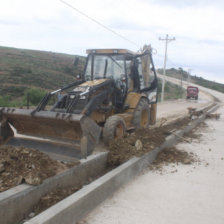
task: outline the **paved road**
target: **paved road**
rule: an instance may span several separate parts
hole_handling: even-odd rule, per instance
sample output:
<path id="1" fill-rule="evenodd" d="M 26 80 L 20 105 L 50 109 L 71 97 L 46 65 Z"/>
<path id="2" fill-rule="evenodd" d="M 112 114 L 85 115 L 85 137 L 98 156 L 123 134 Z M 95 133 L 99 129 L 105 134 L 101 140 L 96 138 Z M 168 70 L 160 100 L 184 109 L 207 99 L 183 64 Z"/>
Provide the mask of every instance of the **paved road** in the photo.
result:
<path id="1" fill-rule="evenodd" d="M 199 109 L 204 107 L 210 103 L 214 101 L 214 99 L 211 94 L 207 92 L 204 88 L 200 87 L 199 98 L 198 100 L 191 100 L 181 99 L 173 101 L 166 101 L 162 103 L 158 103 L 157 117 L 157 121 L 158 120 L 164 117 L 169 119 L 176 118 L 179 116 L 187 115 L 188 111 L 187 108 L 189 107 L 193 107 Z M 180 84 L 180 80 L 174 79 L 175 78 L 166 77 L 166 80 L 173 83 L 178 85 Z M 182 82 L 183 87 L 186 89 L 188 85 L 186 82 Z M 161 79 L 162 75 L 159 74 L 158 75 Z"/>
<path id="2" fill-rule="evenodd" d="M 210 223 L 220 224 L 224 224 L 224 161 L 224 138 L 224 109 L 223 105 L 224 99 L 224 95 L 215 91 L 200 88 L 216 96 L 221 102 L 221 108 L 217 111 L 222 114 L 220 120 L 206 120 L 208 127 L 201 130 L 202 137 L 201 141 L 195 140 L 190 143 L 178 144 L 177 148 L 187 150 L 185 151 L 194 152 L 200 159 L 200 163 L 189 165 L 181 165 L 175 166 L 171 165 L 164 167 L 163 173 L 146 170 L 131 182 L 122 188 L 111 197 L 99 206 L 83 220 L 79 223 L 104 224 L 134 224 L 138 223 L 145 224 L 202 224 L 212 224 Z"/>

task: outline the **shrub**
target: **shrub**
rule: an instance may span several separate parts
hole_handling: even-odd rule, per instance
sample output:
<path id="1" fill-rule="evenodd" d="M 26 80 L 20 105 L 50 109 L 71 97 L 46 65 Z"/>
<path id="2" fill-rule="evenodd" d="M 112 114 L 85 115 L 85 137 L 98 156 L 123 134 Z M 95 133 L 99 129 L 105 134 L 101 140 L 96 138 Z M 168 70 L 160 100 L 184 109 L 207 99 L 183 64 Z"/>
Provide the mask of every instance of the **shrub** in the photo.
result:
<path id="1" fill-rule="evenodd" d="M 0 96 L 0 106 L 3 107 L 8 107 L 9 105 L 9 97 L 7 96 Z"/>
<path id="2" fill-rule="evenodd" d="M 45 95 L 46 93 L 47 92 L 41 89 L 36 88 L 32 88 L 27 90 L 26 89 L 24 99 L 24 103 L 29 102 L 29 104 L 33 105 L 37 105 Z"/>

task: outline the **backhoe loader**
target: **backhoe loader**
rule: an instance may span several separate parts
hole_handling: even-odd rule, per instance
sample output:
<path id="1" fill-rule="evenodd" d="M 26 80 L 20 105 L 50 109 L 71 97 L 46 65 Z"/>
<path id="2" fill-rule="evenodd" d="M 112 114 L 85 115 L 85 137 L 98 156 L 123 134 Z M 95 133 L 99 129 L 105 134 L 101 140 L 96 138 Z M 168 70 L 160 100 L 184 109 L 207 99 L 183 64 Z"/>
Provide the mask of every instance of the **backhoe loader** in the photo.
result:
<path id="1" fill-rule="evenodd" d="M 121 138 L 128 129 L 147 128 L 149 124 L 155 123 L 156 116 L 157 94 L 157 77 L 152 57 L 150 46 L 145 46 L 140 53 L 134 53 L 125 49 L 95 49 L 87 50 L 88 55 L 83 75 L 77 77 L 76 81 L 64 87 L 49 93 L 45 96 L 34 110 L 11 108 L 0 108 L 0 144 L 9 144 L 14 141 L 22 143 L 18 139 L 27 137 L 30 142 L 37 141 L 31 145 L 38 145 L 38 142 L 50 142 L 65 147 L 69 147 L 79 152 L 83 156 L 90 155 L 96 145 L 101 139 L 107 145 L 113 138 Z M 56 98 L 56 103 L 51 99 Z"/>

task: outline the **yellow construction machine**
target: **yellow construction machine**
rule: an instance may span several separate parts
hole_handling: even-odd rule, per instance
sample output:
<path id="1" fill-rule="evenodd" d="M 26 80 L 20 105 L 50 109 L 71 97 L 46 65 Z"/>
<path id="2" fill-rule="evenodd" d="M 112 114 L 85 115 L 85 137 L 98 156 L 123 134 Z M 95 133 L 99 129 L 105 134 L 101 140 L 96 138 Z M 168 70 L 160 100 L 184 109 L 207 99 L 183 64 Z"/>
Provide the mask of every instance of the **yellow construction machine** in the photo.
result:
<path id="1" fill-rule="evenodd" d="M 135 128 L 147 128 L 149 124 L 155 123 L 156 116 L 157 94 L 157 77 L 153 62 L 150 46 L 146 46 L 140 53 L 134 53 L 128 50 L 122 49 L 95 49 L 87 50 L 88 55 L 85 67 L 84 73 L 78 77 L 76 81 L 62 88 L 49 93 L 45 96 L 34 110 L 11 108 L 0 108 L 0 144 L 10 144 L 10 142 L 15 142 L 21 145 L 23 142 L 21 139 L 27 138 L 29 142 L 36 141 L 30 146 L 40 145 L 44 142 L 50 142 L 55 145 L 66 146 L 79 151 L 84 156 L 91 154 L 96 144 L 102 139 L 107 145 L 112 139 L 122 137 L 127 130 Z M 51 99 L 56 97 L 56 103 Z"/>

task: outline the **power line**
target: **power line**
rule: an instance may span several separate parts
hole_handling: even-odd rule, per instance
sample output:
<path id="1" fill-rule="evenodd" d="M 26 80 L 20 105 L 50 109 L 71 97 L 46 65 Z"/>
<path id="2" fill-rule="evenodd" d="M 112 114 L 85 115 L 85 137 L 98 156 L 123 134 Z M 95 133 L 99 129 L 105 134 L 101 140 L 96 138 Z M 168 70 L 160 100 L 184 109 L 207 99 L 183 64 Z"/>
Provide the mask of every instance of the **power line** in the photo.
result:
<path id="1" fill-rule="evenodd" d="M 167 49 L 168 43 L 175 40 L 175 37 L 171 38 L 169 38 L 168 33 L 165 38 L 159 38 L 159 40 L 164 41 L 165 41 L 165 49 L 164 64 L 163 73 L 162 86 L 161 101 L 162 103 L 164 99 L 164 95 L 165 81 L 166 70 L 167 54 Z"/>
<path id="2" fill-rule="evenodd" d="M 132 44 L 138 47 L 140 47 L 139 45 L 125 37 L 116 32 L 112 29 L 99 22 L 95 19 L 86 14 L 70 4 L 63 0 L 60 0 L 60 2 L 61 2 L 67 6 L 74 10 L 85 17 L 94 22 L 100 26 L 116 35 Z"/>

